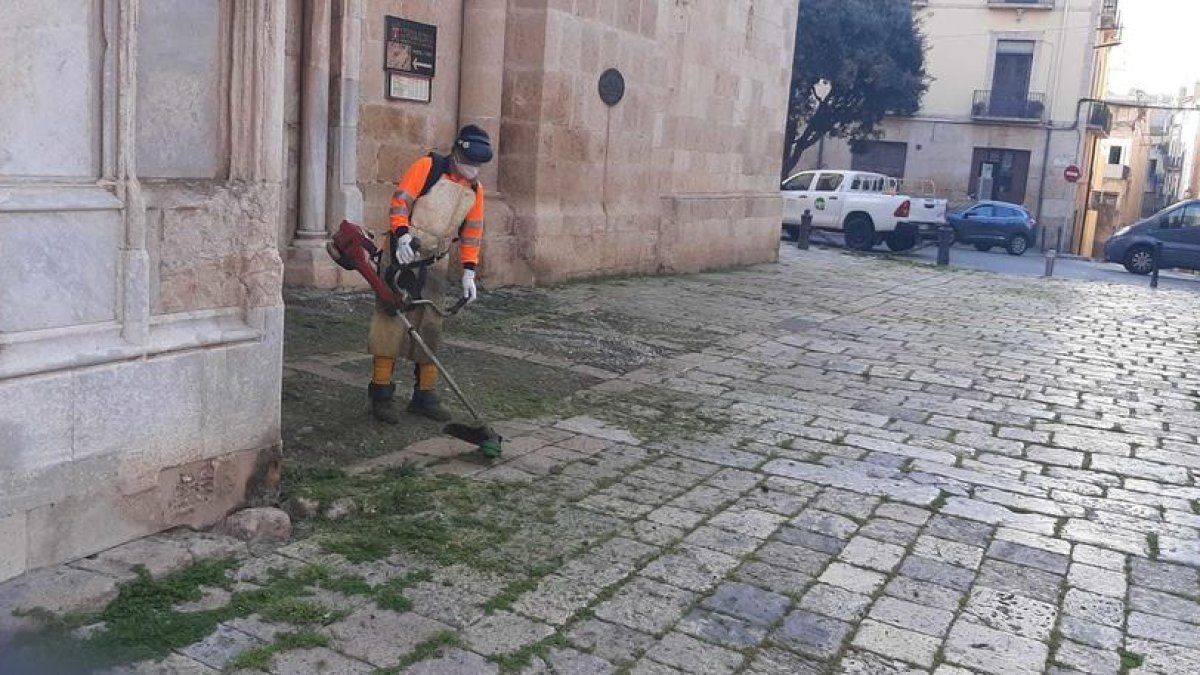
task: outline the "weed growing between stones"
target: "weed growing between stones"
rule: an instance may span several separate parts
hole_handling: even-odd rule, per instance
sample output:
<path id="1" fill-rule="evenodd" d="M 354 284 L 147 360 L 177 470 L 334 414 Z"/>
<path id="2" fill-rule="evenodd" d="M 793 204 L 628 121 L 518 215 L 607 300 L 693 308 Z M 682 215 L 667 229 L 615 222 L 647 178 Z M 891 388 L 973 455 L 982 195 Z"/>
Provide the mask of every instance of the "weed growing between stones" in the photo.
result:
<path id="1" fill-rule="evenodd" d="M 461 642 L 460 636 L 452 631 L 443 631 L 416 646 L 412 652 L 403 658 L 397 666 L 390 668 L 376 670 L 374 675 L 398 675 L 412 665 L 422 661 L 440 656 L 447 649 L 460 646 Z"/>
<path id="2" fill-rule="evenodd" d="M 328 646 L 328 639 L 323 635 L 311 630 L 302 630 L 292 632 L 282 633 L 277 636 L 272 644 L 242 652 L 227 665 L 226 670 L 233 671 L 248 669 L 269 672 L 275 655 L 281 652 L 299 649 L 308 649 Z"/>
<path id="3" fill-rule="evenodd" d="M 121 586 L 119 597 L 99 614 L 43 618 L 46 630 L 25 638 L 21 646 L 31 653 L 33 661 L 49 669 L 67 672 L 76 667 L 101 668 L 164 657 L 172 651 L 202 640 L 224 622 L 256 614 L 266 621 L 304 627 L 245 657 L 253 661 L 246 666 L 269 661 L 278 651 L 316 646 L 311 627 L 329 625 L 345 617 L 347 612 L 332 610 L 310 600 L 314 588 L 371 598 L 381 608 L 402 611 L 412 606 L 403 593 L 408 586 L 431 578 L 429 571 L 417 571 L 373 588 L 360 576 L 341 574 L 324 565 L 312 565 L 289 573 L 273 569 L 267 581 L 257 588 L 235 592 L 226 606 L 209 611 L 183 612 L 176 609 L 178 604 L 200 600 L 204 587 L 232 588 L 229 572 L 235 561 L 201 562 L 177 574 L 155 580 L 143 569 L 139 569 L 137 578 Z M 100 626 L 83 635 L 75 629 L 94 624 Z"/>

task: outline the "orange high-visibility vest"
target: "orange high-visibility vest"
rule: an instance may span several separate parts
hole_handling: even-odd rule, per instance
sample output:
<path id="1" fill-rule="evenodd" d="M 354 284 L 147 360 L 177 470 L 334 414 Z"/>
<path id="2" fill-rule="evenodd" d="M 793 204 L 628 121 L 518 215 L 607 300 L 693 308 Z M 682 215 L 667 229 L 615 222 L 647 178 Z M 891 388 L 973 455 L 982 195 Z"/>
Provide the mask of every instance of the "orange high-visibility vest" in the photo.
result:
<path id="1" fill-rule="evenodd" d="M 391 230 L 395 236 L 407 231 L 412 214 L 417 202 L 431 186 L 430 178 L 434 168 L 434 157 L 426 156 L 413 163 L 398 183 L 390 204 L 389 214 Z M 473 268 L 479 263 L 483 237 L 484 207 L 484 187 L 477 180 L 474 185 L 450 171 L 438 179 L 451 180 L 461 185 L 474 188 L 475 194 L 474 204 L 459 227 L 459 244 L 461 261 L 464 267 Z"/>

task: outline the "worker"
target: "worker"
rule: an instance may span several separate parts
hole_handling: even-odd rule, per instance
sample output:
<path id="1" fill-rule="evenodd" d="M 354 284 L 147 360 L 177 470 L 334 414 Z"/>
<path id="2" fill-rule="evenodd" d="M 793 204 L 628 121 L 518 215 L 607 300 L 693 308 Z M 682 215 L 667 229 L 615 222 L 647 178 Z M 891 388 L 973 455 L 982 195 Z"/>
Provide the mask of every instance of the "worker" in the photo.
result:
<path id="1" fill-rule="evenodd" d="M 441 303 L 449 287 L 452 249 L 456 241 L 461 271 L 461 294 L 466 303 L 478 297 L 475 279 L 483 240 L 484 190 L 478 179 L 480 167 L 491 160 L 494 154 L 488 134 L 478 126 L 468 125 L 459 130 L 450 156 L 431 153 L 412 164 L 400 180 L 390 204 L 390 230 L 380 260 L 380 271 L 394 288 L 406 291 L 412 297 Z M 400 420 L 393 401 L 395 391 L 394 374 L 397 359 L 402 357 L 414 363 L 415 388 L 407 411 L 438 421 L 448 421 L 451 416 L 436 393 L 438 370 L 429 357 L 409 338 L 394 310 L 377 304 L 367 344 L 373 357 L 373 376 L 368 389 L 372 417 L 392 425 Z M 408 312 L 408 318 L 430 348 L 436 350 L 441 339 L 442 317 L 423 305 Z"/>

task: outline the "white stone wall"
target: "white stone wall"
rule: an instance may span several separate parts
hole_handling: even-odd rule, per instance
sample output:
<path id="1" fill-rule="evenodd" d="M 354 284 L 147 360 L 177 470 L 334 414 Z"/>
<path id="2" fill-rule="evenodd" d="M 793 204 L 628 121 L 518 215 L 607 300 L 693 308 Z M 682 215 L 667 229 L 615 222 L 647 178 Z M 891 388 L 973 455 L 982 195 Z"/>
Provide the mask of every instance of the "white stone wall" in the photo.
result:
<path id="1" fill-rule="evenodd" d="M 10 0 L 0 29 L 0 179 L 0 249 L 8 255 L 0 271 L 0 580 L 35 567 L 78 557 L 168 526 L 210 524 L 269 484 L 278 453 L 282 337 L 281 264 L 276 245 L 280 219 L 283 153 L 283 0 Z"/>

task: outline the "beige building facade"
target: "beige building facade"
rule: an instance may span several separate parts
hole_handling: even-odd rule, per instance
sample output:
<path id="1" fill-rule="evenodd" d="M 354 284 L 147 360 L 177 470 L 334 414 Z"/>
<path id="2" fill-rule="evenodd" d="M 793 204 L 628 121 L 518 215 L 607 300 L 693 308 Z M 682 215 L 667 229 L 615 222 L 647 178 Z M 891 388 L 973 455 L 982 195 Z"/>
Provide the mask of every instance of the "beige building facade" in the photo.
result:
<path id="1" fill-rule="evenodd" d="M 356 283 L 331 265 L 323 243 L 343 217 L 382 231 L 393 186 L 407 165 L 430 150 L 447 150 L 459 125 L 476 122 L 491 132 L 499 153 L 483 174 L 489 201 L 482 273 L 484 285 L 545 282 L 602 274 L 680 272 L 774 260 L 781 212 L 777 181 L 797 10 L 796 0 L 17 0 L 9 1 L 0 20 L 0 247 L 6 258 L 0 269 L 0 580 L 175 525 L 208 526 L 241 505 L 271 498 L 279 475 L 283 282 L 334 288 Z M 601 100 L 600 76 L 612 68 L 623 77 L 623 97 Z M 610 74 L 604 93 L 622 93 Z"/>
<path id="2" fill-rule="evenodd" d="M 827 141 L 804 155 L 799 168 L 850 168 L 883 172 L 912 181 L 932 181 L 938 194 L 956 205 L 972 199 L 993 199 L 1021 204 L 1037 215 L 1044 233 L 1062 229 L 1067 237 L 1078 212 L 1078 189 L 1064 179 L 1064 170 L 1071 165 L 1082 167 L 1094 128 L 1089 98 L 1096 98 L 1105 65 L 1101 47 L 1118 21 L 1116 0 L 926 0 L 912 3 L 928 42 L 926 69 L 932 80 L 916 116 L 887 118 L 880 139 L 854 145 L 841 141 Z"/>

